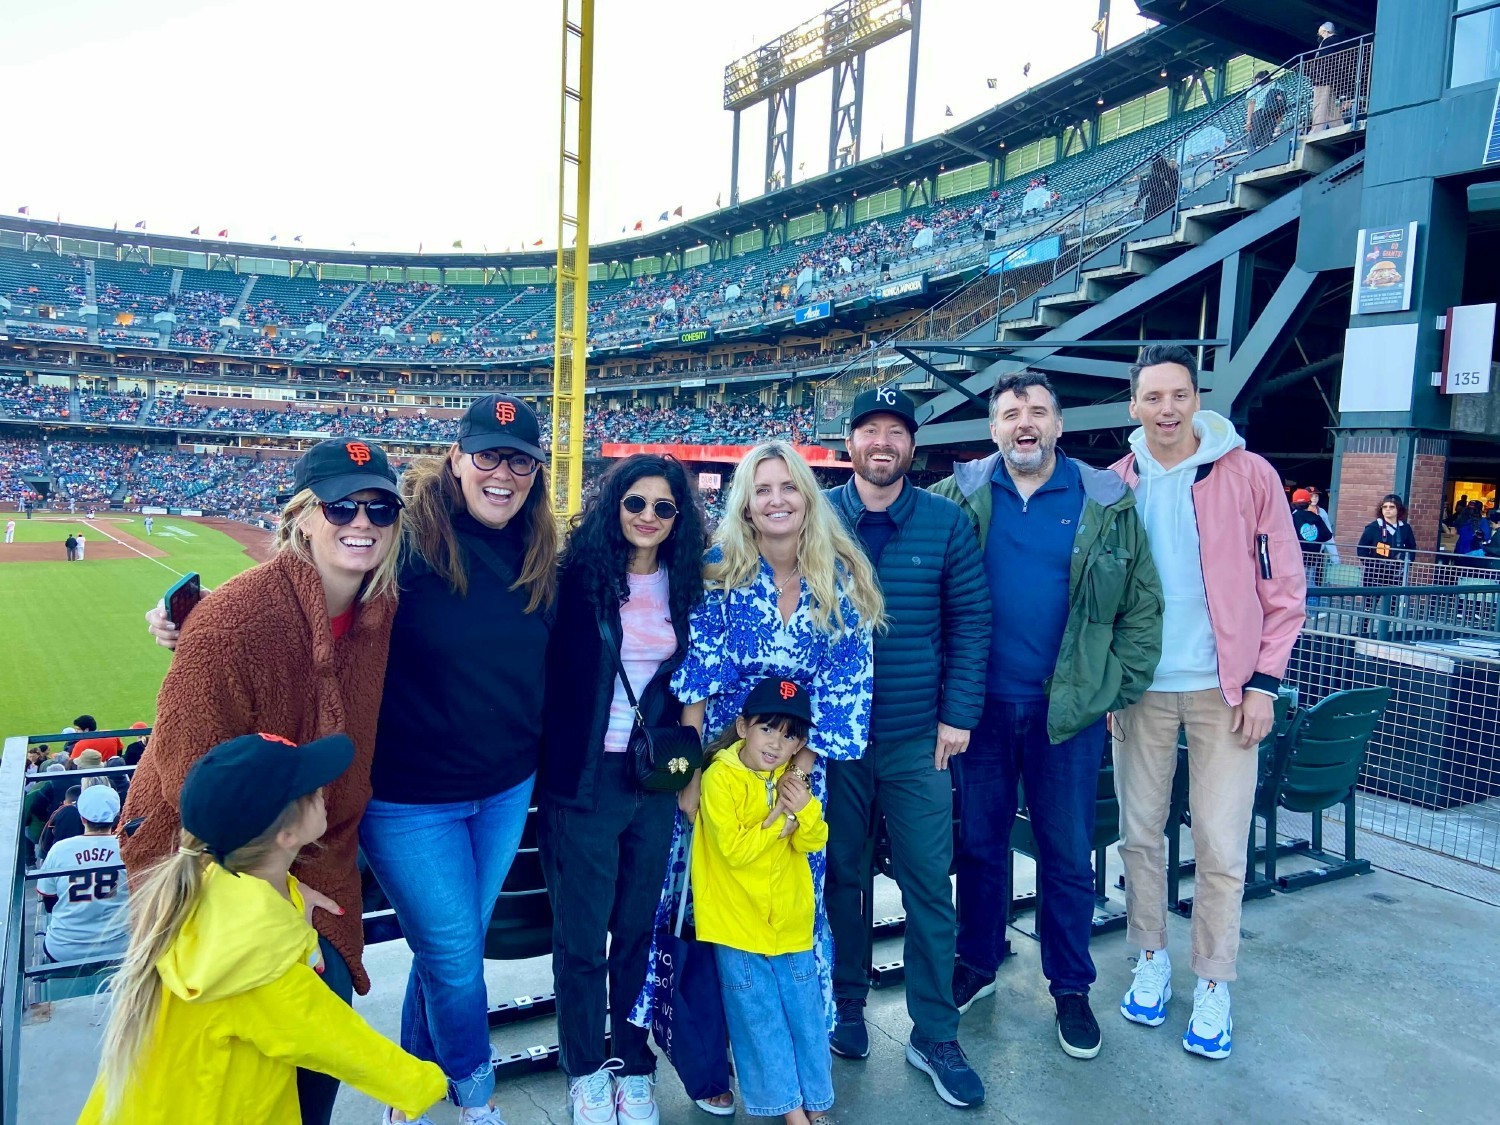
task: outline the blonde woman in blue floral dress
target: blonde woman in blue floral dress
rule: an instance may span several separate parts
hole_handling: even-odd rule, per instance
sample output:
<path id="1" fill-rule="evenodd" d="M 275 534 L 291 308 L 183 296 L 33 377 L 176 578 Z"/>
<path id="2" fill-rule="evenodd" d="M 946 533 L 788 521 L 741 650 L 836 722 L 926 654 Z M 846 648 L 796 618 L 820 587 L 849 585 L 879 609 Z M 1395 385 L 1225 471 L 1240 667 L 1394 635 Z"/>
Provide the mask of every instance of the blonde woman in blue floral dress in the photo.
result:
<path id="1" fill-rule="evenodd" d="M 763 678 L 778 677 L 796 682 L 809 693 L 815 727 L 793 765 L 807 774 L 815 797 L 825 797 L 824 760 L 857 760 L 866 752 L 873 683 L 873 631 L 884 623 L 883 599 L 869 563 L 823 495 L 809 466 L 790 445 L 774 440 L 754 447 L 735 472 L 726 500 L 724 516 L 705 561 L 706 596 L 691 616 L 689 652 L 672 681 L 673 692 L 684 704 L 683 723 L 698 726 L 708 742 L 733 725 L 751 688 Z M 822 898 L 827 857 L 820 851 L 809 856 L 816 897 L 815 956 L 832 1027 L 831 938 Z M 673 863 L 658 911 L 658 934 L 668 927 L 681 872 L 683 823 L 696 817 L 699 786 L 696 776 L 679 798 L 681 814 L 674 836 Z M 658 952 L 653 947 L 646 986 L 631 1021 L 650 1024 Z M 733 1113 L 732 1099 L 725 1104 L 698 1103 L 710 1112 Z"/>

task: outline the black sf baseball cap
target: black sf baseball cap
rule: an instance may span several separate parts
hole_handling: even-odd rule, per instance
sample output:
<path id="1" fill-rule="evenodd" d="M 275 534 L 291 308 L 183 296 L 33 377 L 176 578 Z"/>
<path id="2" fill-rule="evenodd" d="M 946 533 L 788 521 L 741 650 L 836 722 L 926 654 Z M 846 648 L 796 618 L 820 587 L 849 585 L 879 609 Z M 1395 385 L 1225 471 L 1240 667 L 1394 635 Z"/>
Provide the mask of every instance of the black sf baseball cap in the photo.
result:
<path id="1" fill-rule="evenodd" d="M 777 678 L 768 678 L 759 682 L 750 692 L 742 708 L 742 715 L 750 717 L 782 715 L 800 719 L 810 727 L 814 726 L 808 693 L 801 686 L 790 680 Z"/>
<path id="2" fill-rule="evenodd" d="M 545 460 L 546 456 L 540 446 L 540 425 L 535 411 L 522 400 L 508 395 L 498 394 L 481 397 L 470 406 L 461 420 L 459 430 L 459 445 L 462 452 L 469 453 L 508 448 L 525 453 L 539 460 Z"/>
<path id="3" fill-rule="evenodd" d="M 856 396 L 850 416 L 850 429 L 856 428 L 867 417 L 881 413 L 895 415 L 904 421 L 914 435 L 918 428 L 915 405 L 912 399 L 894 386 L 867 389 Z"/>
<path id="4" fill-rule="evenodd" d="M 263 835 L 293 802 L 334 781 L 348 769 L 354 757 L 354 745 L 347 735 L 339 732 L 298 746 L 280 736 L 260 733 L 241 736 L 215 746 L 189 769 L 179 797 L 182 828 L 204 842 L 210 854 L 222 864 L 230 854 Z"/>
<path id="5" fill-rule="evenodd" d="M 342 438 L 322 441 L 307 450 L 298 460 L 294 468 L 293 494 L 310 488 L 320 501 L 331 502 L 340 500 L 366 489 L 382 490 L 394 494 L 398 493 L 397 477 L 383 451 L 375 443 L 356 438 Z"/>

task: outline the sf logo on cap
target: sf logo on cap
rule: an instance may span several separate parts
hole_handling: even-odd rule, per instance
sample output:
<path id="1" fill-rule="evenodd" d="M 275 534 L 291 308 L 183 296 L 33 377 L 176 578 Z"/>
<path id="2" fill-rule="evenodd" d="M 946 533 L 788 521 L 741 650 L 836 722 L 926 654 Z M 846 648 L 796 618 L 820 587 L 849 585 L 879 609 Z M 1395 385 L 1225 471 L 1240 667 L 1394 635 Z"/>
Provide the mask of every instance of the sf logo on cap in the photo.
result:
<path id="1" fill-rule="evenodd" d="M 795 684 L 787 681 L 781 681 L 779 688 L 779 694 L 783 700 L 791 700 L 797 695 L 798 689 Z"/>
<path id="2" fill-rule="evenodd" d="M 284 737 L 269 733 L 261 732 L 258 736 L 265 740 L 296 748 L 296 743 Z"/>
<path id="3" fill-rule="evenodd" d="M 875 401 L 885 404 L 894 406 L 896 403 L 895 390 L 889 387 L 885 387 L 878 389 L 875 393 Z"/>
<path id="4" fill-rule="evenodd" d="M 358 466 L 365 466 L 372 458 L 371 449 L 364 443 L 360 442 L 352 442 L 345 448 L 351 460 Z"/>
<path id="5" fill-rule="evenodd" d="M 516 419 L 516 408 L 512 402 L 502 400 L 496 403 L 495 413 L 498 422 L 503 425 L 508 425 Z"/>

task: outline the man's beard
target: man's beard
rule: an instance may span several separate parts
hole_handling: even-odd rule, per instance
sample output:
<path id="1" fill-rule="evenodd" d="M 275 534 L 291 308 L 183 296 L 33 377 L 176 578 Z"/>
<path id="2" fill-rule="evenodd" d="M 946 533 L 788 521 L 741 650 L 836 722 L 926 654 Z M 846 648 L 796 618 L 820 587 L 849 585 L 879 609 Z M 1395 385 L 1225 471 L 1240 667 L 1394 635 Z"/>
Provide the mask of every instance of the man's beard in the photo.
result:
<path id="1" fill-rule="evenodd" d="M 853 463 L 857 476 L 878 487 L 888 486 L 901 479 L 910 470 L 911 458 L 904 458 L 892 451 L 889 455 L 895 458 L 889 466 L 876 466 L 870 463 L 870 454 L 865 454 Z"/>
<path id="2" fill-rule="evenodd" d="M 1003 457 L 1010 468 L 1025 475 L 1039 471 L 1053 455 L 1055 448 L 1055 440 L 1048 440 L 1044 435 L 1037 435 L 1037 444 L 1030 452 L 1024 452 L 1012 442 L 1009 447 L 1003 451 Z"/>

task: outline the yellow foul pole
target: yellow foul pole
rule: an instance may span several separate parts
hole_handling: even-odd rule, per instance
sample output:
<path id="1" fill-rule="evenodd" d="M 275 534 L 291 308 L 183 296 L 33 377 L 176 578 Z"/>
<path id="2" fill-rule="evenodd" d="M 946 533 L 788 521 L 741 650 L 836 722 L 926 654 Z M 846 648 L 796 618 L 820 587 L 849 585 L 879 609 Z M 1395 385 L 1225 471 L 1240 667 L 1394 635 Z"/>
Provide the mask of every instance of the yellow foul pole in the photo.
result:
<path id="1" fill-rule="evenodd" d="M 587 295 L 589 256 L 589 216 L 594 0 L 562 0 L 563 52 L 555 338 L 551 455 L 553 502 L 559 516 L 572 516 L 581 508 L 584 461 L 584 417 L 587 362 Z"/>

